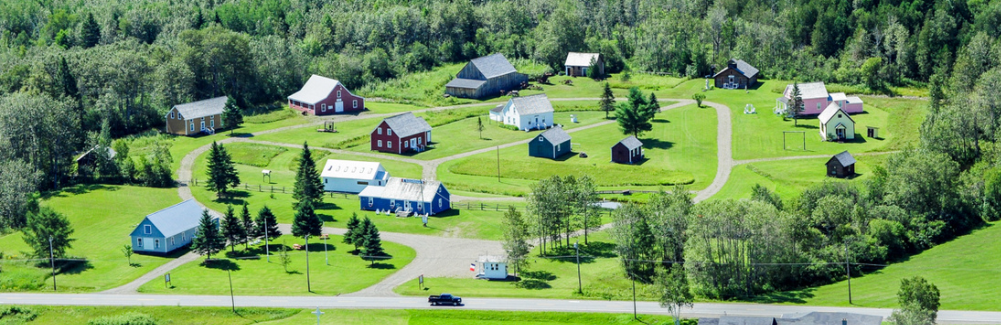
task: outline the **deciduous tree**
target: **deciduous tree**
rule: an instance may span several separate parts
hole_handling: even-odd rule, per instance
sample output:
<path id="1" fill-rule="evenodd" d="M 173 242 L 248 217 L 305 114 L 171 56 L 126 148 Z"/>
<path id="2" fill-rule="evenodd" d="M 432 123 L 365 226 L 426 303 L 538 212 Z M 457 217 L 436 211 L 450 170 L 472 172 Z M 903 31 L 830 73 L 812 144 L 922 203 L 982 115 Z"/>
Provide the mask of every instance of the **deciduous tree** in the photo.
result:
<path id="1" fill-rule="evenodd" d="M 29 213 L 27 220 L 27 224 L 22 235 L 24 242 L 31 247 L 33 255 L 40 258 L 48 258 L 50 255 L 50 237 L 51 239 L 51 255 L 58 258 L 65 256 L 66 250 L 72 247 L 72 242 L 76 240 L 69 237 L 74 231 L 72 226 L 66 217 L 50 208 L 46 207 L 41 207 L 37 213 Z"/>
<path id="2" fill-rule="evenodd" d="M 531 246 L 528 241 L 529 232 L 528 225 L 514 206 L 509 206 L 508 210 L 505 214 L 503 222 L 504 230 L 504 239 L 503 246 L 507 255 L 508 263 L 513 267 L 515 276 L 528 265 L 526 257 L 531 252 Z"/>
<path id="3" fill-rule="evenodd" d="M 689 287 L 686 274 L 684 268 L 681 264 L 673 264 L 670 268 L 658 270 L 657 286 L 660 294 L 659 301 L 661 307 L 667 308 L 675 321 L 675 325 L 681 325 L 681 309 L 687 307 L 693 307 L 694 297 Z"/>

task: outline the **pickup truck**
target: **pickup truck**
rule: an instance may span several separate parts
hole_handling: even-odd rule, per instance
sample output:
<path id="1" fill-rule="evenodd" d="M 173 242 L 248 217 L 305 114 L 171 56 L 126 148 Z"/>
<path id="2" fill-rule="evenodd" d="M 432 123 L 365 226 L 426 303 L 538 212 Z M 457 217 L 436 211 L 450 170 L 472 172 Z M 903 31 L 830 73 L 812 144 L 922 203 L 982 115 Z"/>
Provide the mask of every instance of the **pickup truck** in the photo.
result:
<path id="1" fill-rule="evenodd" d="M 428 301 L 432 306 L 441 305 L 448 305 L 457 306 L 462 305 L 462 299 L 459 297 L 453 296 L 450 294 L 445 293 L 440 295 L 433 295 L 429 296 Z"/>

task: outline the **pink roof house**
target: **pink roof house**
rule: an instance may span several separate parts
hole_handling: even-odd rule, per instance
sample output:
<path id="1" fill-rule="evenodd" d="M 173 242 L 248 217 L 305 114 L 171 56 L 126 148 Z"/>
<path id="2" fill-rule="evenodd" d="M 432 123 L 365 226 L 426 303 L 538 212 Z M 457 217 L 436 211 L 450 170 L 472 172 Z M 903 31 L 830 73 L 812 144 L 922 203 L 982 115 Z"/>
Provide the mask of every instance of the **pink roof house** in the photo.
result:
<path id="1" fill-rule="evenodd" d="M 863 101 L 858 97 L 849 97 L 844 93 L 828 93 L 826 87 L 823 82 L 808 83 L 798 84 L 800 92 L 804 105 L 800 115 L 819 115 L 832 103 L 836 103 L 843 110 L 848 113 L 854 114 L 863 112 Z M 791 84 L 786 87 L 782 97 L 778 98 L 776 104 L 778 109 L 785 111 L 793 99 L 793 85 Z"/>

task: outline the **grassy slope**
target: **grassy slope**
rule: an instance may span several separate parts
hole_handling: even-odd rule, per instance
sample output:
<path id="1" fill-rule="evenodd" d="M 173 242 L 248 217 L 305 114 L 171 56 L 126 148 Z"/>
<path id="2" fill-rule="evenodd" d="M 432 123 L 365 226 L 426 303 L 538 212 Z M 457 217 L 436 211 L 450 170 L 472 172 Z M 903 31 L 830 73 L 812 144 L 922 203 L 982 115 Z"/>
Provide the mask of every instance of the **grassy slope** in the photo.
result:
<path id="1" fill-rule="evenodd" d="M 663 184 L 675 182 L 692 183 L 691 188 L 702 188 L 711 182 L 716 170 L 715 111 L 690 106 L 659 113 L 652 131 L 640 137 L 644 142 L 644 149 L 648 160 L 640 165 L 620 165 L 610 163 L 610 147 L 625 137 L 613 124 L 571 134 L 575 152 L 587 152 L 589 157 L 568 156 L 564 161 L 555 161 L 527 156 L 527 144 L 501 149 L 501 172 L 505 178 L 498 182 L 496 178 L 496 153 L 489 152 L 442 164 L 438 171 L 439 178 L 454 189 L 501 194 L 524 195 L 535 180 L 558 174 L 588 174 L 595 178 L 603 188 L 658 188 Z M 635 186 L 640 183 L 647 186 Z"/>
<path id="2" fill-rule="evenodd" d="M 806 188 L 820 184 L 827 181 L 842 182 L 849 182 L 860 186 L 869 176 L 871 166 L 881 163 L 884 157 L 878 156 L 858 156 L 856 167 L 857 177 L 850 179 L 840 179 L 825 176 L 827 158 L 761 162 L 739 165 L 734 168 L 728 181 L 720 191 L 711 199 L 739 199 L 750 198 L 752 185 L 759 184 L 779 194 L 786 201 L 793 199 Z"/>
<path id="3" fill-rule="evenodd" d="M 70 221 L 75 231 L 71 236 L 75 240 L 67 255 L 87 258 L 89 262 L 81 267 L 65 271 L 57 275 L 57 282 L 60 292 L 73 291 L 100 291 L 124 284 L 167 262 L 171 258 L 135 255 L 131 259 L 139 267 L 129 267 L 120 249 L 131 241 L 128 236 L 145 215 L 180 202 L 175 188 L 158 189 L 124 186 L 77 186 L 52 195 L 42 203 L 65 215 Z M 22 254 L 17 252 L 28 250 L 18 232 L 0 238 L 0 245 L 7 257 L 24 258 Z M 36 268 L 18 263 L 9 266 L 31 270 Z M 48 276 L 47 272 L 32 272 L 40 276 Z M 41 290 L 50 290 L 52 286 L 43 286 Z M 5 263 L 4 273 L 11 271 Z"/>
<path id="4" fill-rule="evenodd" d="M 1001 296 L 996 288 L 1001 287 L 1001 259 L 996 258 L 1001 254 L 1001 227 L 996 223 L 987 227 L 945 243 L 914 256 L 905 261 L 893 264 L 883 269 L 859 278 L 852 278 L 853 307 L 870 307 L 893 308 L 898 306 L 896 294 L 899 289 L 901 279 L 916 276 L 922 276 L 939 288 L 941 295 L 941 309 L 956 310 L 1001 310 Z M 776 294 L 765 299 L 771 300 L 819 305 L 847 306 L 847 282 L 843 281 L 833 284 L 791 292 Z"/>
<path id="5" fill-rule="evenodd" d="M 359 257 L 348 253 L 354 248 L 342 243 L 342 236 L 331 235 L 327 243 L 329 266 L 325 262 L 323 241 L 313 238 L 310 242 L 310 270 L 312 293 L 306 291 L 306 270 L 305 251 L 293 251 L 291 245 L 305 243 L 301 238 L 284 235 L 271 242 L 271 263 L 265 260 L 265 245 L 252 246 L 250 252 L 261 259 L 230 259 L 204 266 L 199 263 L 188 263 L 171 272 L 172 287 L 167 289 L 162 281 L 152 281 L 142 286 L 138 291 L 146 293 L 189 294 L 209 294 L 220 295 L 229 293 L 229 284 L 226 270 L 232 270 L 233 292 L 238 295 L 336 295 L 357 291 L 374 284 L 408 264 L 415 257 L 415 251 L 409 247 L 389 242 L 383 242 L 383 247 L 393 258 L 376 263 L 374 267 Z M 288 246 L 292 262 L 289 267 L 290 273 L 286 273 L 278 258 L 277 247 L 283 244 Z M 242 248 L 241 244 L 237 249 L 238 254 Z"/>
<path id="6" fill-rule="evenodd" d="M 320 324 L 358 325 L 367 324 L 403 325 L 408 324 L 514 324 L 545 325 L 572 324 L 661 324 L 672 323 L 670 316 L 652 315 L 640 315 L 643 322 L 635 321 L 632 314 L 536 312 L 450 310 L 387 310 L 369 309 L 363 310 L 327 309 L 320 319 Z M 279 325 L 294 324 L 310 324 L 316 322 L 316 318 L 311 309 L 247 308 L 238 308 L 235 314 L 225 307 L 97 307 L 75 306 L 25 306 L 39 316 L 28 324 L 75 324 L 99 317 L 116 316 L 134 312 L 150 315 L 161 324 L 175 324 L 179 325 L 200 324 L 238 325 L 260 323 Z"/>

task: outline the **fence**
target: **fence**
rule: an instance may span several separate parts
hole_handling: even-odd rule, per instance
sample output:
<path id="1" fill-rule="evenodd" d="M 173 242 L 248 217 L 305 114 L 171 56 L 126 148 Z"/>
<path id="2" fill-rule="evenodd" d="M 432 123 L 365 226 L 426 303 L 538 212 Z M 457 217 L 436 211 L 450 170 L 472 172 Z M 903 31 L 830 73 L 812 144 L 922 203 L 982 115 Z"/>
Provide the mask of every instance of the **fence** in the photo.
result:
<path id="1" fill-rule="evenodd" d="M 257 184 L 243 183 L 232 188 L 235 189 L 241 189 L 247 191 L 253 191 L 274 193 L 291 194 L 294 190 L 292 187 L 278 186 L 271 184 L 265 185 Z M 205 186 L 206 181 L 200 181 L 197 179 L 192 179 L 187 182 L 181 182 L 181 185 L 188 186 Z M 329 197 L 333 197 L 333 195 L 338 194 L 343 195 L 344 199 L 348 197 L 348 193 L 343 193 L 327 192 Z"/>

